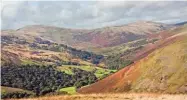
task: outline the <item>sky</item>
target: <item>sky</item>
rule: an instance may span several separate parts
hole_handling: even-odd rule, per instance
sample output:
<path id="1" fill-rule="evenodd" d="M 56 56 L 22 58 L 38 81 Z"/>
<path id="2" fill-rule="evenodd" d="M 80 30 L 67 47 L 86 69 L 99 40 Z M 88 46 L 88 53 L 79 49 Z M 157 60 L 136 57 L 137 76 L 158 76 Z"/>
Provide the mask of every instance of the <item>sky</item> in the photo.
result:
<path id="1" fill-rule="evenodd" d="M 147 1 L 116 1 L 118 2 L 110 1 L 89 1 L 85 2 L 81 1 L 3 1 L 2 4 L 1 14 L 2 24 L 2 29 L 17 29 L 29 25 L 44 25 L 61 27 L 68 28 L 83 28 L 87 29 L 104 27 L 111 26 L 122 25 L 142 20 L 149 21 L 159 22 L 171 24 L 180 22 L 187 21 L 187 2 L 185 1 Z"/>

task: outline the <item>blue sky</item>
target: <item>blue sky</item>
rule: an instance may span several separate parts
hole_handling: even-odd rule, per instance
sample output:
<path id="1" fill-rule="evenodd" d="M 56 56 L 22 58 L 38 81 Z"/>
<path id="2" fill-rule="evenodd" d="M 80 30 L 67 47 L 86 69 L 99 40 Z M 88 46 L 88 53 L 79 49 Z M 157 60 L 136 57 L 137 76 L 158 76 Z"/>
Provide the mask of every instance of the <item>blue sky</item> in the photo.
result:
<path id="1" fill-rule="evenodd" d="M 2 4 L 1 16 L 2 20 L 2 29 L 15 29 L 23 27 L 27 25 L 46 25 L 62 27 L 71 28 L 98 28 L 108 26 L 118 25 L 122 25 L 133 22 L 141 20 L 160 22 L 167 23 L 176 23 L 184 21 L 187 21 L 187 1 L 182 1 L 177 2 L 175 1 L 154 1 L 150 2 L 146 1 L 142 2 L 143 1 L 132 1 L 134 2 L 126 1 L 120 1 L 116 2 L 108 1 L 91 1 L 87 2 L 79 1 L 24 1 L 17 2 L 19 1 L 9 2 L 3 1 Z"/>

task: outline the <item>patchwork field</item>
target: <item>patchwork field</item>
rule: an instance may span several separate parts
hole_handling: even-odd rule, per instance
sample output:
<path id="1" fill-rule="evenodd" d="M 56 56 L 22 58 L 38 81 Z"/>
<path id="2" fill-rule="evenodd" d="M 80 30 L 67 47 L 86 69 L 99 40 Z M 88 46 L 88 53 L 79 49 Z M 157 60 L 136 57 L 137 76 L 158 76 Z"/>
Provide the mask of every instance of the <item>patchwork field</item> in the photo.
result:
<path id="1" fill-rule="evenodd" d="M 72 95 L 56 96 L 46 97 L 48 96 L 44 97 L 34 98 L 22 99 L 18 99 L 21 100 L 187 100 L 187 95 L 181 95 L 183 94 L 178 95 L 174 95 L 160 94 L 145 94 L 147 93 L 141 94 L 125 94 L 122 93 L 118 94 L 96 94 L 80 95 L 82 94 Z M 17 99 L 10 99 L 13 100 L 19 100 Z"/>

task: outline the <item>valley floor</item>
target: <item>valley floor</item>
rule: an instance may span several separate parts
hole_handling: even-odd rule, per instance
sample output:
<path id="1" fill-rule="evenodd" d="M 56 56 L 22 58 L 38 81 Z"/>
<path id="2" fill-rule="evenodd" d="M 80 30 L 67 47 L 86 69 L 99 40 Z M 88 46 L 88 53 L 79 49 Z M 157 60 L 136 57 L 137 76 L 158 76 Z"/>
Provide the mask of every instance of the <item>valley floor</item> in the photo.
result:
<path id="1" fill-rule="evenodd" d="M 131 93 L 133 94 L 116 93 L 117 94 L 88 94 L 82 95 L 84 94 L 70 95 L 64 95 L 45 97 L 34 98 L 22 99 L 18 99 L 21 100 L 187 100 L 187 93 L 186 95 L 182 94 L 175 95 L 161 94 L 146 94 L 148 93 L 140 94 L 135 94 Z"/>

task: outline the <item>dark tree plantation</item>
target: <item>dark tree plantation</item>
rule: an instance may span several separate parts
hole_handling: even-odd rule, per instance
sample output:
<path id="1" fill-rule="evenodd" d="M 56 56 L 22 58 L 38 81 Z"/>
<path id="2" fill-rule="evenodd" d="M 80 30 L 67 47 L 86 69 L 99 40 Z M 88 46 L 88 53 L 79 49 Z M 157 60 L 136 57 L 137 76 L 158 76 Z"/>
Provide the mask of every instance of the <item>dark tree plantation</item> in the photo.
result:
<path id="1" fill-rule="evenodd" d="M 36 96 L 48 94 L 47 93 L 55 92 L 61 88 L 73 86 L 75 86 L 78 88 L 84 85 L 87 85 L 92 83 L 96 81 L 97 79 L 95 75 L 93 73 L 84 71 L 85 70 L 75 69 L 73 70 L 75 74 L 73 75 L 69 75 L 63 72 L 58 71 L 54 68 L 56 67 L 48 66 L 29 65 L 25 65 L 21 66 L 5 66 L 1 67 L 1 72 L 2 70 L 1 77 L 1 86 L 6 86 L 10 87 L 19 88 L 32 91 L 34 92 Z"/>

